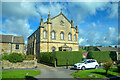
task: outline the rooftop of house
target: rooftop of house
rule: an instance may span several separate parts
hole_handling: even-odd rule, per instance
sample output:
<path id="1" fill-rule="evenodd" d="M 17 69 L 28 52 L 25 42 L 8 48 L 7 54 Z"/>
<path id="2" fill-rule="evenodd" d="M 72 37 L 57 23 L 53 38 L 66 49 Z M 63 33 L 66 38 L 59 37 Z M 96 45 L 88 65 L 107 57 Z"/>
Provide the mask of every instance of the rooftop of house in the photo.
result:
<path id="1" fill-rule="evenodd" d="M 17 43 L 24 44 L 24 37 L 20 36 L 7 35 L 0 35 L 0 42 L 3 43 Z"/>
<path id="2" fill-rule="evenodd" d="M 120 48 L 110 47 L 97 47 L 97 49 L 99 49 L 101 51 L 116 51 L 120 50 Z"/>

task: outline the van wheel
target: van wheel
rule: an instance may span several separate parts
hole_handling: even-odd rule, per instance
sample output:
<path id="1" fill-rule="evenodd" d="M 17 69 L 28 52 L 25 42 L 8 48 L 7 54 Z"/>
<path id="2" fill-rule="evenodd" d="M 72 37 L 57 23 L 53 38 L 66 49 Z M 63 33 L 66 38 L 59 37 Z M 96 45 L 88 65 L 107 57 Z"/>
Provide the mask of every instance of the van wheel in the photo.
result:
<path id="1" fill-rule="evenodd" d="M 96 64 L 95 69 L 98 69 L 98 65 L 97 66 Z"/>
<path id="2" fill-rule="evenodd" d="M 84 70 L 85 70 L 85 69 L 84 65 L 81 69 Z"/>

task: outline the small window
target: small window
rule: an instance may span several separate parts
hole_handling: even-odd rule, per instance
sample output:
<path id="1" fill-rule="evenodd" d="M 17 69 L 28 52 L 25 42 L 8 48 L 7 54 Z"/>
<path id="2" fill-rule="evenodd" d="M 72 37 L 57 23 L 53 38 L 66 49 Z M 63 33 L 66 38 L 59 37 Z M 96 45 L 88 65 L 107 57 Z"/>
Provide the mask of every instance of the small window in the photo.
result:
<path id="1" fill-rule="evenodd" d="M 70 33 L 67 35 L 69 36 L 69 40 L 72 40 L 72 34 Z"/>
<path id="2" fill-rule="evenodd" d="M 60 34 L 61 36 L 61 40 L 64 40 L 64 33 L 62 31 Z"/>
<path id="3" fill-rule="evenodd" d="M 87 61 L 87 63 L 91 63 L 91 61 Z"/>
<path id="4" fill-rule="evenodd" d="M 52 31 L 52 39 L 55 39 L 55 31 Z"/>
<path id="5" fill-rule="evenodd" d="M 15 49 L 19 49 L 19 44 L 16 44 L 16 45 Z"/>
<path id="6" fill-rule="evenodd" d="M 52 47 L 52 52 L 53 52 L 57 49 L 55 47 Z"/>
<path id="7" fill-rule="evenodd" d="M 47 38 L 47 31 L 45 29 L 43 33 L 44 33 L 44 38 Z"/>
<path id="8" fill-rule="evenodd" d="M 76 42 L 77 40 L 76 34 L 75 33 L 74 38 Z"/>
<path id="9" fill-rule="evenodd" d="M 91 60 L 91 62 L 97 62 L 95 60 Z"/>

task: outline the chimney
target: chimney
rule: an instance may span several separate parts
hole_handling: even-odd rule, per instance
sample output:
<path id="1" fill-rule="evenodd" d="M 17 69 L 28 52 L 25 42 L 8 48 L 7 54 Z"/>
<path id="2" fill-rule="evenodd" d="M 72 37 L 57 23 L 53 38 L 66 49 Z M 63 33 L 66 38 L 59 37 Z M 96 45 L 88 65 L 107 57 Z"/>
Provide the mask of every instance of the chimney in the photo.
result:
<path id="1" fill-rule="evenodd" d="M 71 20 L 71 28 L 74 28 L 73 20 Z"/>
<path id="2" fill-rule="evenodd" d="M 44 25 L 43 24 L 43 18 L 41 18 L 40 26 Z"/>
<path id="3" fill-rule="evenodd" d="M 117 48 L 117 46 L 114 47 Z"/>

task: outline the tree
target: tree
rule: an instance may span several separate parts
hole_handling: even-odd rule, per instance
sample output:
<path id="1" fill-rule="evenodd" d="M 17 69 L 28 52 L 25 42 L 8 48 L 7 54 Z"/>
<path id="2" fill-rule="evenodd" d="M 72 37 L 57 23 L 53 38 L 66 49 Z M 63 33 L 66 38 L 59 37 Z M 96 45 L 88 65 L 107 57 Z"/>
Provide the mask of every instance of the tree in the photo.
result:
<path id="1" fill-rule="evenodd" d="M 106 70 L 106 76 L 109 69 L 110 70 L 111 69 L 113 65 L 113 61 L 109 61 L 107 62 L 103 65 L 105 70 Z"/>

